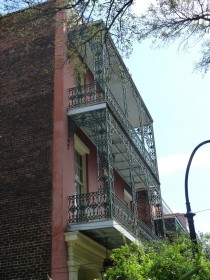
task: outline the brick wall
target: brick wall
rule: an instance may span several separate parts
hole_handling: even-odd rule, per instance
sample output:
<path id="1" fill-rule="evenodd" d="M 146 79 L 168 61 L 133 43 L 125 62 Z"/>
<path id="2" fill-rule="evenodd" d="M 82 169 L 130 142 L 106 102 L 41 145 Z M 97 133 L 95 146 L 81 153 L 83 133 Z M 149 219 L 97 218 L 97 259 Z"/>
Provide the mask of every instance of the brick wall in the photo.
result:
<path id="1" fill-rule="evenodd" d="M 151 228 L 151 217 L 149 205 L 148 196 L 148 192 L 145 190 L 140 190 L 142 191 L 138 191 L 136 195 L 137 205 L 138 216 L 145 224 Z"/>
<path id="2" fill-rule="evenodd" d="M 52 169 L 51 163 L 52 153 L 53 118 L 53 86 L 54 36 L 53 17 L 40 19 L 31 23 L 28 17 L 25 23 L 20 13 L 8 16 L 1 20 L 0 63 L 0 81 L 1 85 L 0 104 L 0 118 L 1 122 L 0 139 L 0 244 L 0 280 L 34 279 L 38 280 L 45 279 L 46 280 L 51 268 L 51 205 Z"/>

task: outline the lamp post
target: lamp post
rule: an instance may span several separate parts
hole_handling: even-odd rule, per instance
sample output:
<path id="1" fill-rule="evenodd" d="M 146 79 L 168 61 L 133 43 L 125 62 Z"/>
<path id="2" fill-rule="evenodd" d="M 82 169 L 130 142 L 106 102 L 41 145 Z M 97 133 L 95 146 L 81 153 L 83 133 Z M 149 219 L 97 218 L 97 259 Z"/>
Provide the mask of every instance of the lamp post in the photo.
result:
<path id="1" fill-rule="evenodd" d="M 185 178 L 185 190 L 186 206 L 187 212 L 185 215 L 188 221 L 190 234 L 190 239 L 196 244 L 197 244 L 197 240 L 194 223 L 194 219 L 193 218 L 195 215 L 196 214 L 191 211 L 190 201 L 189 203 L 188 186 L 188 179 L 189 171 L 191 164 L 193 158 L 197 150 L 202 146 L 208 143 L 210 143 L 210 140 L 207 140 L 200 143 L 200 144 L 196 146 L 191 155 L 189 159 L 189 160 L 186 171 Z"/>

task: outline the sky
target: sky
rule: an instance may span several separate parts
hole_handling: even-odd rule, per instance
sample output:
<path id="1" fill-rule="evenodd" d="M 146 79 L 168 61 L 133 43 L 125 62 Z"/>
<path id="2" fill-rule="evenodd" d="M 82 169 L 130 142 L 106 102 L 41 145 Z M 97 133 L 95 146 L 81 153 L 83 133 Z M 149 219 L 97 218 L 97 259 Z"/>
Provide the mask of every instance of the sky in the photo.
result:
<path id="1" fill-rule="evenodd" d="M 167 48 L 156 49 L 152 49 L 150 40 L 140 44 L 135 43 L 133 53 L 125 62 L 140 93 L 146 105 L 154 120 L 154 129 L 162 196 L 173 212 L 186 212 L 184 186 L 185 174 L 188 161 L 193 150 L 199 143 L 210 139 L 210 72 L 204 75 L 202 73 L 193 71 L 194 62 L 199 58 L 199 49 L 196 47 L 186 50 L 185 52 L 178 50 L 178 44 L 174 44 Z M 189 195 L 192 211 L 197 214 L 194 218 L 195 224 L 195 228 L 197 232 L 210 232 L 210 144 L 206 144 L 197 150 L 191 165 L 188 182 Z M 141 3 L 141 9 L 146 7 L 147 0 L 137 1 L 137 8 Z"/>

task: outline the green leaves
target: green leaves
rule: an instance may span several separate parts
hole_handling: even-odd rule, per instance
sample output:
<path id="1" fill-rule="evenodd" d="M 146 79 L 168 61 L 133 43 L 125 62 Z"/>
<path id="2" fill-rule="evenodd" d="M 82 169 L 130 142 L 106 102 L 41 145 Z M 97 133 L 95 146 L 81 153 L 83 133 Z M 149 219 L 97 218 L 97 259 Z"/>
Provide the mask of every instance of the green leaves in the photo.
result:
<path id="1" fill-rule="evenodd" d="M 146 280 L 150 279 L 153 280 L 183 280 L 187 279 L 196 280 L 210 280 L 210 264 L 204 251 L 200 243 L 198 246 L 198 253 L 195 253 L 194 244 L 187 238 L 182 238 L 175 239 L 172 244 L 165 240 L 139 245 L 132 243 L 130 245 L 126 244 L 120 248 L 113 250 L 111 257 L 114 262 L 114 267 L 109 269 L 106 274 L 106 280 L 122 279 L 131 280 L 129 279 Z"/>
<path id="2" fill-rule="evenodd" d="M 138 30 L 141 35 L 141 41 L 147 38 L 153 37 L 157 46 L 166 46 L 176 41 L 178 41 L 183 49 L 193 48 L 195 44 L 200 43 L 202 55 L 200 61 L 198 61 L 195 68 L 205 72 L 209 70 L 210 60 L 209 61 L 210 46 L 209 32 L 210 30 L 210 8 L 208 0 L 160 0 L 150 6 L 143 16 L 140 17 L 140 22 Z M 208 46 L 208 49 L 205 47 Z"/>

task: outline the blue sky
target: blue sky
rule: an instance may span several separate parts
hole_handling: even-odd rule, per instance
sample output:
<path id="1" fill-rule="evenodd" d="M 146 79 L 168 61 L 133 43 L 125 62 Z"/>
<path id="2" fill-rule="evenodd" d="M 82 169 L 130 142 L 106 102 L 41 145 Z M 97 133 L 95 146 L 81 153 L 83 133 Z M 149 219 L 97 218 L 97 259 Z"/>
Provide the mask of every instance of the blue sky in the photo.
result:
<path id="1" fill-rule="evenodd" d="M 185 172 L 190 155 L 193 150 L 200 142 L 210 139 L 210 73 L 203 75 L 199 72 L 193 72 L 194 61 L 199 58 L 198 46 L 184 51 L 178 51 L 178 44 L 173 45 L 168 48 L 154 49 L 150 48 L 150 41 L 146 41 L 142 44 L 135 44 L 134 51 L 129 59 L 125 60 L 134 81 L 154 120 L 154 127 L 162 194 L 163 198 L 174 212 L 186 212 L 185 202 L 184 185 Z M 210 209 L 210 197 L 210 143 L 199 149 L 195 155 L 190 169 L 188 185 L 189 185 L 189 196 L 193 212 L 207 210 L 197 213 L 194 219 L 196 231 L 205 232 L 210 232 Z"/>

